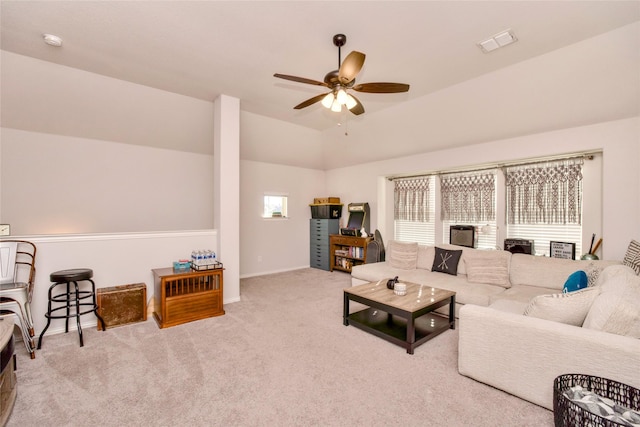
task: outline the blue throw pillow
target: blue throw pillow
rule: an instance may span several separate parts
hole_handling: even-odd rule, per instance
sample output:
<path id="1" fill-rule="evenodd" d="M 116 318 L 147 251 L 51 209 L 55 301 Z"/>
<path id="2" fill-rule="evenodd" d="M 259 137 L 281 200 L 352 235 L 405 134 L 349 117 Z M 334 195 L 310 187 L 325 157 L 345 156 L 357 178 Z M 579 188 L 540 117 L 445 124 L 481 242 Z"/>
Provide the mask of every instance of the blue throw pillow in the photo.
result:
<path id="1" fill-rule="evenodd" d="M 564 293 L 575 291 L 582 289 L 587 287 L 588 283 L 588 279 L 587 275 L 584 271 L 580 270 L 571 274 L 566 281 L 564 285 L 563 292 Z"/>

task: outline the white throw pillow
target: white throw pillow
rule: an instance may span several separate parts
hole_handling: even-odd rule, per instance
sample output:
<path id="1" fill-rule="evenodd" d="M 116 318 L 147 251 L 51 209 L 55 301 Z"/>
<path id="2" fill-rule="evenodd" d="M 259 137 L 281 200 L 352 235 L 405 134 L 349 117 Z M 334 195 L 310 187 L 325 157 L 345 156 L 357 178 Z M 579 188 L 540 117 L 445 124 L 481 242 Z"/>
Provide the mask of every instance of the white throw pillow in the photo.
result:
<path id="1" fill-rule="evenodd" d="M 633 240 L 630 243 L 624 258 L 623 260 L 623 264 L 630 267 L 634 270 L 636 274 L 640 275 L 640 242 Z"/>
<path id="2" fill-rule="evenodd" d="M 388 250 L 390 267 L 408 270 L 416 269 L 418 250 L 418 244 L 416 243 L 401 242 L 393 240 L 389 242 Z"/>
<path id="3" fill-rule="evenodd" d="M 593 303 L 585 319 L 583 327 L 640 339 L 640 279 L 631 268 L 621 265 L 606 268 L 599 279 L 601 292 Z"/>
<path id="4" fill-rule="evenodd" d="M 525 310 L 524 315 L 558 322 L 581 327 L 590 309 L 592 304 L 600 292 L 600 287 L 592 287 L 577 291 L 566 293 L 542 295 L 533 298 Z"/>
<path id="5" fill-rule="evenodd" d="M 464 261 L 466 265 L 467 281 L 474 283 L 480 283 L 493 284 L 508 288 L 511 286 L 509 279 L 509 273 L 508 269 L 511 252 L 507 251 L 483 250 L 475 250 L 467 253 Z"/>

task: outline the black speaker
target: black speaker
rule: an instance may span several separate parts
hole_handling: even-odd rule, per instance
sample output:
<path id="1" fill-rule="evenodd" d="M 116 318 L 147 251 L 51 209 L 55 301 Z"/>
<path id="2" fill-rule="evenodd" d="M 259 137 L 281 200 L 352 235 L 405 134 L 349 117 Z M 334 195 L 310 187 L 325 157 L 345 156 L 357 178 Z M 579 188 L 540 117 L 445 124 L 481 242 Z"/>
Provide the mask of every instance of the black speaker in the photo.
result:
<path id="1" fill-rule="evenodd" d="M 520 239 L 504 239 L 504 250 L 514 253 L 531 254 L 529 255 L 535 254 L 534 244 L 534 240 Z"/>
<path id="2" fill-rule="evenodd" d="M 474 248 L 476 243 L 475 240 L 475 227 L 468 225 L 454 225 L 450 227 L 450 243 L 454 245 L 463 246 L 467 247 Z"/>

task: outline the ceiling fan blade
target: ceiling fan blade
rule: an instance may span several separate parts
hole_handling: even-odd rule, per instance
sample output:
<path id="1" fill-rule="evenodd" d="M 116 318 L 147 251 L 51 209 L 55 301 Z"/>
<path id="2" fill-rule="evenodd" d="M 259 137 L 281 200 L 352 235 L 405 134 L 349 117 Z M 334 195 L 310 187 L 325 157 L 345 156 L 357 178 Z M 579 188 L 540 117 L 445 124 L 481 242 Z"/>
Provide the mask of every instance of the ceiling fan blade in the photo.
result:
<path id="1" fill-rule="evenodd" d="M 396 83 L 376 82 L 378 83 L 367 83 L 354 85 L 352 88 L 353 90 L 361 92 L 374 93 L 394 93 L 407 92 L 410 86 L 408 84 Z"/>
<path id="2" fill-rule="evenodd" d="M 338 75 L 341 84 L 346 84 L 352 81 L 357 75 L 360 71 L 364 63 L 365 59 L 365 54 L 357 51 L 352 51 L 345 59 L 340 67 Z"/>
<path id="3" fill-rule="evenodd" d="M 328 87 L 327 83 L 301 77 L 286 75 L 277 73 L 273 75 L 275 77 L 283 79 L 301 83 L 316 85 Z"/>
<path id="4" fill-rule="evenodd" d="M 327 94 L 325 93 L 313 97 L 295 106 L 294 109 L 302 109 L 322 100 Z"/>
<path id="5" fill-rule="evenodd" d="M 357 104 L 352 108 L 349 111 L 355 115 L 359 115 L 364 113 L 365 111 L 363 106 L 361 103 L 355 96 L 351 95 L 350 96 L 355 100 Z"/>

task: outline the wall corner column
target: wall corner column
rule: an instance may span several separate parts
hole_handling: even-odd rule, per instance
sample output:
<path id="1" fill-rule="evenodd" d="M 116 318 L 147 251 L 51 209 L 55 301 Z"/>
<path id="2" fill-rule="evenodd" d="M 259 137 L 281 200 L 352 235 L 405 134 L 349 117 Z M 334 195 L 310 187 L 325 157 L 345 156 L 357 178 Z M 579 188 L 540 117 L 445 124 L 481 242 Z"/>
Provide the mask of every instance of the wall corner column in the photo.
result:
<path id="1" fill-rule="evenodd" d="M 219 259 L 224 263 L 224 302 L 234 302 L 240 300 L 240 242 L 239 221 L 240 161 L 239 147 L 240 139 L 240 104 L 239 99 L 221 94 L 214 102 L 214 192 L 214 226 L 218 234 L 218 251 Z"/>

